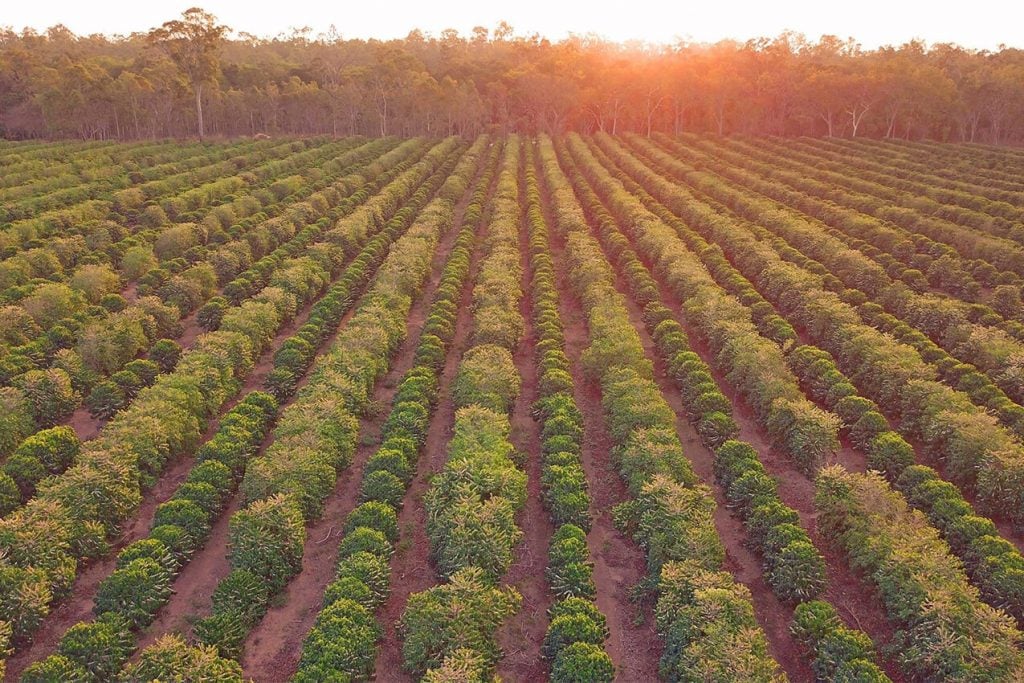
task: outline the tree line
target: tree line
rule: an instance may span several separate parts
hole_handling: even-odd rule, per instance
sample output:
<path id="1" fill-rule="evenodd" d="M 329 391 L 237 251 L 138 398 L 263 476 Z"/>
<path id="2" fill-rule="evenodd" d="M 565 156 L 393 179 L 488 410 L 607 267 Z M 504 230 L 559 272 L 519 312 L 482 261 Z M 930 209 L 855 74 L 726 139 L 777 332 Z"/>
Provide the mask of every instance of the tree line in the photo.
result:
<path id="1" fill-rule="evenodd" d="M 343 39 L 335 31 L 315 36 L 305 28 L 272 39 L 233 33 L 202 9 L 194 8 L 157 29 L 127 36 L 76 35 L 61 24 L 44 31 L 0 29 L 0 135 L 11 138 L 138 139 L 193 136 L 294 135 L 475 135 L 482 132 L 697 132 L 927 139 L 1003 144 L 1024 142 L 1024 50 L 1006 47 L 994 52 L 973 50 L 950 44 L 928 45 L 918 41 L 866 51 L 852 39 L 824 36 L 815 41 L 794 33 L 744 42 L 651 44 L 609 42 L 593 36 L 575 36 L 556 42 L 537 35 L 518 35 L 505 22 L 492 29 L 477 26 L 468 37 L 448 29 L 433 37 L 417 30 L 397 40 Z"/>

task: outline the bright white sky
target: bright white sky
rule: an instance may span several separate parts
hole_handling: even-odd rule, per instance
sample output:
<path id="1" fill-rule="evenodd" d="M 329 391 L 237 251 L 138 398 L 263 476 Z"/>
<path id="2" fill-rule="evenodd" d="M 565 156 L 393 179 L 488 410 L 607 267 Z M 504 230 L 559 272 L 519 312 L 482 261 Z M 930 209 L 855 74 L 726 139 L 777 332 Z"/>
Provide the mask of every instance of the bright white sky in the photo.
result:
<path id="1" fill-rule="evenodd" d="M 539 33 L 555 40 L 571 33 L 594 33 L 613 40 L 641 39 L 651 42 L 671 42 L 678 38 L 711 42 L 725 38 L 743 39 L 775 35 L 788 28 L 814 38 L 826 33 L 855 38 L 867 49 L 920 37 L 930 43 L 953 42 L 972 48 L 995 49 L 1001 44 L 1024 48 L 1024 0 L 705 0 L 699 3 L 692 0 L 508 0 L 500 3 L 481 0 L 292 0 L 269 2 L 257 0 L 195 0 L 180 2 L 156 0 L 5 0 L 0 16 L 0 25 L 43 29 L 61 22 L 77 34 L 124 34 L 146 30 L 176 16 L 196 2 L 233 29 L 267 37 L 290 32 L 290 28 L 310 26 L 314 34 L 325 31 L 333 24 L 344 38 L 402 38 L 414 27 L 436 36 L 444 28 L 455 28 L 465 35 L 477 24 L 492 28 L 502 19 L 513 26 L 517 34 Z"/>

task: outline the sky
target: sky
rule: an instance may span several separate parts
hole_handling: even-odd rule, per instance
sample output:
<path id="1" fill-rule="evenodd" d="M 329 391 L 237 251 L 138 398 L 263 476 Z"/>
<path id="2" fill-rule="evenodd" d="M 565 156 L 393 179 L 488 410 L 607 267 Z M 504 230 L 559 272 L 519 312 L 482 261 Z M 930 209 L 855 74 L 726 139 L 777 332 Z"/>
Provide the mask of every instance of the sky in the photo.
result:
<path id="1" fill-rule="evenodd" d="M 519 35 L 537 33 L 555 40 L 574 34 L 596 34 L 613 41 L 640 40 L 655 43 L 667 43 L 682 39 L 700 42 L 773 36 L 790 29 L 815 39 L 824 33 L 854 38 L 866 48 L 900 44 L 916 37 L 929 43 L 954 42 L 969 48 L 996 49 L 1002 44 L 1024 48 L 1024 0 L 812 0 L 705 0 L 698 2 L 690 0 L 512 0 L 506 3 L 469 0 L 289 0 L 285 2 L 254 2 L 250 0 L 191 0 L 236 31 L 267 37 L 290 33 L 292 28 L 311 27 L 313 36 L 326 32 L 333 25 L 343 38 L 402 38 L 415 28 L 437 36 L 444 28 L 454 28 L 466 36 L 474 26 L 494 27 L 504 19 Z M 192 3 L 161 0 L 40 0 L 30 1 L 6 0 L 0 14 L 0 26 L 42 30 L 60 22 L 78 34 L 125 34 L 147 30 L 177 16 Z"/>

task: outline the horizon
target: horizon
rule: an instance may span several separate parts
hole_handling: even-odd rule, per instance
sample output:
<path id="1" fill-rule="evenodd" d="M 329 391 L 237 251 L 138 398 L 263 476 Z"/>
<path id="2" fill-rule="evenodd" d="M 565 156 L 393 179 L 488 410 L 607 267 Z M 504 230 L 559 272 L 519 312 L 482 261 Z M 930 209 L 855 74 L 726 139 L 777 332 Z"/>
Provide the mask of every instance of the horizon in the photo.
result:
<path id="1" fill-rule="evenodd" d="M 637 42 L 661 46 L 678 42 L 711 43 L 775 37 L 791 31 L 813 41 L 826 34 L 854 40 L 865 49 L 898 46 L 917 39 L 931 46 L 950 42 L 968 49 L 989 51 L 1021 47 L 1019 21 L 1024 18 L 1024 9 L 1010 9 L 996 0 L 978 0 L 967 17 L 951 3 L 887 3 L 880 0 L 865 0 L 854 15 L 825 10 L 820 4 L 801 0 L 775 5 L 734 0 L 695 10 L 693 4 L 676 3 L 670 6 L 648 0 L 640 0 L 610 11 L 597 12 L 577 1 L 554 5 L 528 0 L 512 6 L 480 5 L 460 0 L 429 4 L 403 2 L 392 3 L 393 11 L 376 15 L 365 13 L 346 18 L 310 0 L 296 0 L 289 4 L 288 19 L 281 21 L 273 10 L 255 8 L 238 0 L 217 0 L 197 4 L 231 28 L 235 39 L 246 33 L 264 39 L 289 38 L 308 28 L 307 37 L 317 38 L 334 33 L 344 39 L 402 39 L 415 29 L 435 38 L 445 29 L 456 29 L 461 37 L 468 37 L 476 25 L 492 30 L 503 20 L 520 36 L 538 35 L 556 41 L 575 36 L 592 36 L 622 44 Z M 2 26 L 20 32 L 28 28 L 40 33 L 61 24 L 78 36 L 101 34 L 111 38 L 145 32 L 177 16 L 196 3 L 128 3 L 121 0 L 110 0 L 86 6 L 62 2 L 27 3 L 6 9 Z M 1006 17 L 993 22 L 990 16 Z"/>

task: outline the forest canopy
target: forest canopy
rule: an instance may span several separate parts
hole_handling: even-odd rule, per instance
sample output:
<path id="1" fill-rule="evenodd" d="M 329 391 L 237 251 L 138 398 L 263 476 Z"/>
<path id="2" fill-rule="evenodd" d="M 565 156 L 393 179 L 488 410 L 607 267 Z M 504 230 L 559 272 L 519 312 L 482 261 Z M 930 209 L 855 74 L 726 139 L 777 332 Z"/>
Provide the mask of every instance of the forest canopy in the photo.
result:
<path id="1" fill-rule="evenodd" d="M 468 37 L 450 29 L 435 37 L 415 30 L 400 40 L 348 39 L 301 30 L 271 39 L 219 31 L 201 74 L 183 69 L 173 53 L 153 39 L 159 28 L 126 36 L 76 35 L 60 24 L 45 31 L 0 29 L 0 136 L 14 138 L 139 139 L 206 135 L 475 135 L 481 132 L 694 132 L 913 138 L 1003 144 L 1024 142 L 1024 50 L 1006 47 L 994 52 L 915 42 L 872 50 L 862 49 L 854 40 L 825 36 L 815 41 L 794 33 L 745 42 L 653 44 L 617 44 L 586 35 L 553 42 L 538 35 L 518 35 L 504 22 L 492 30 L 478 26 Z"/>

